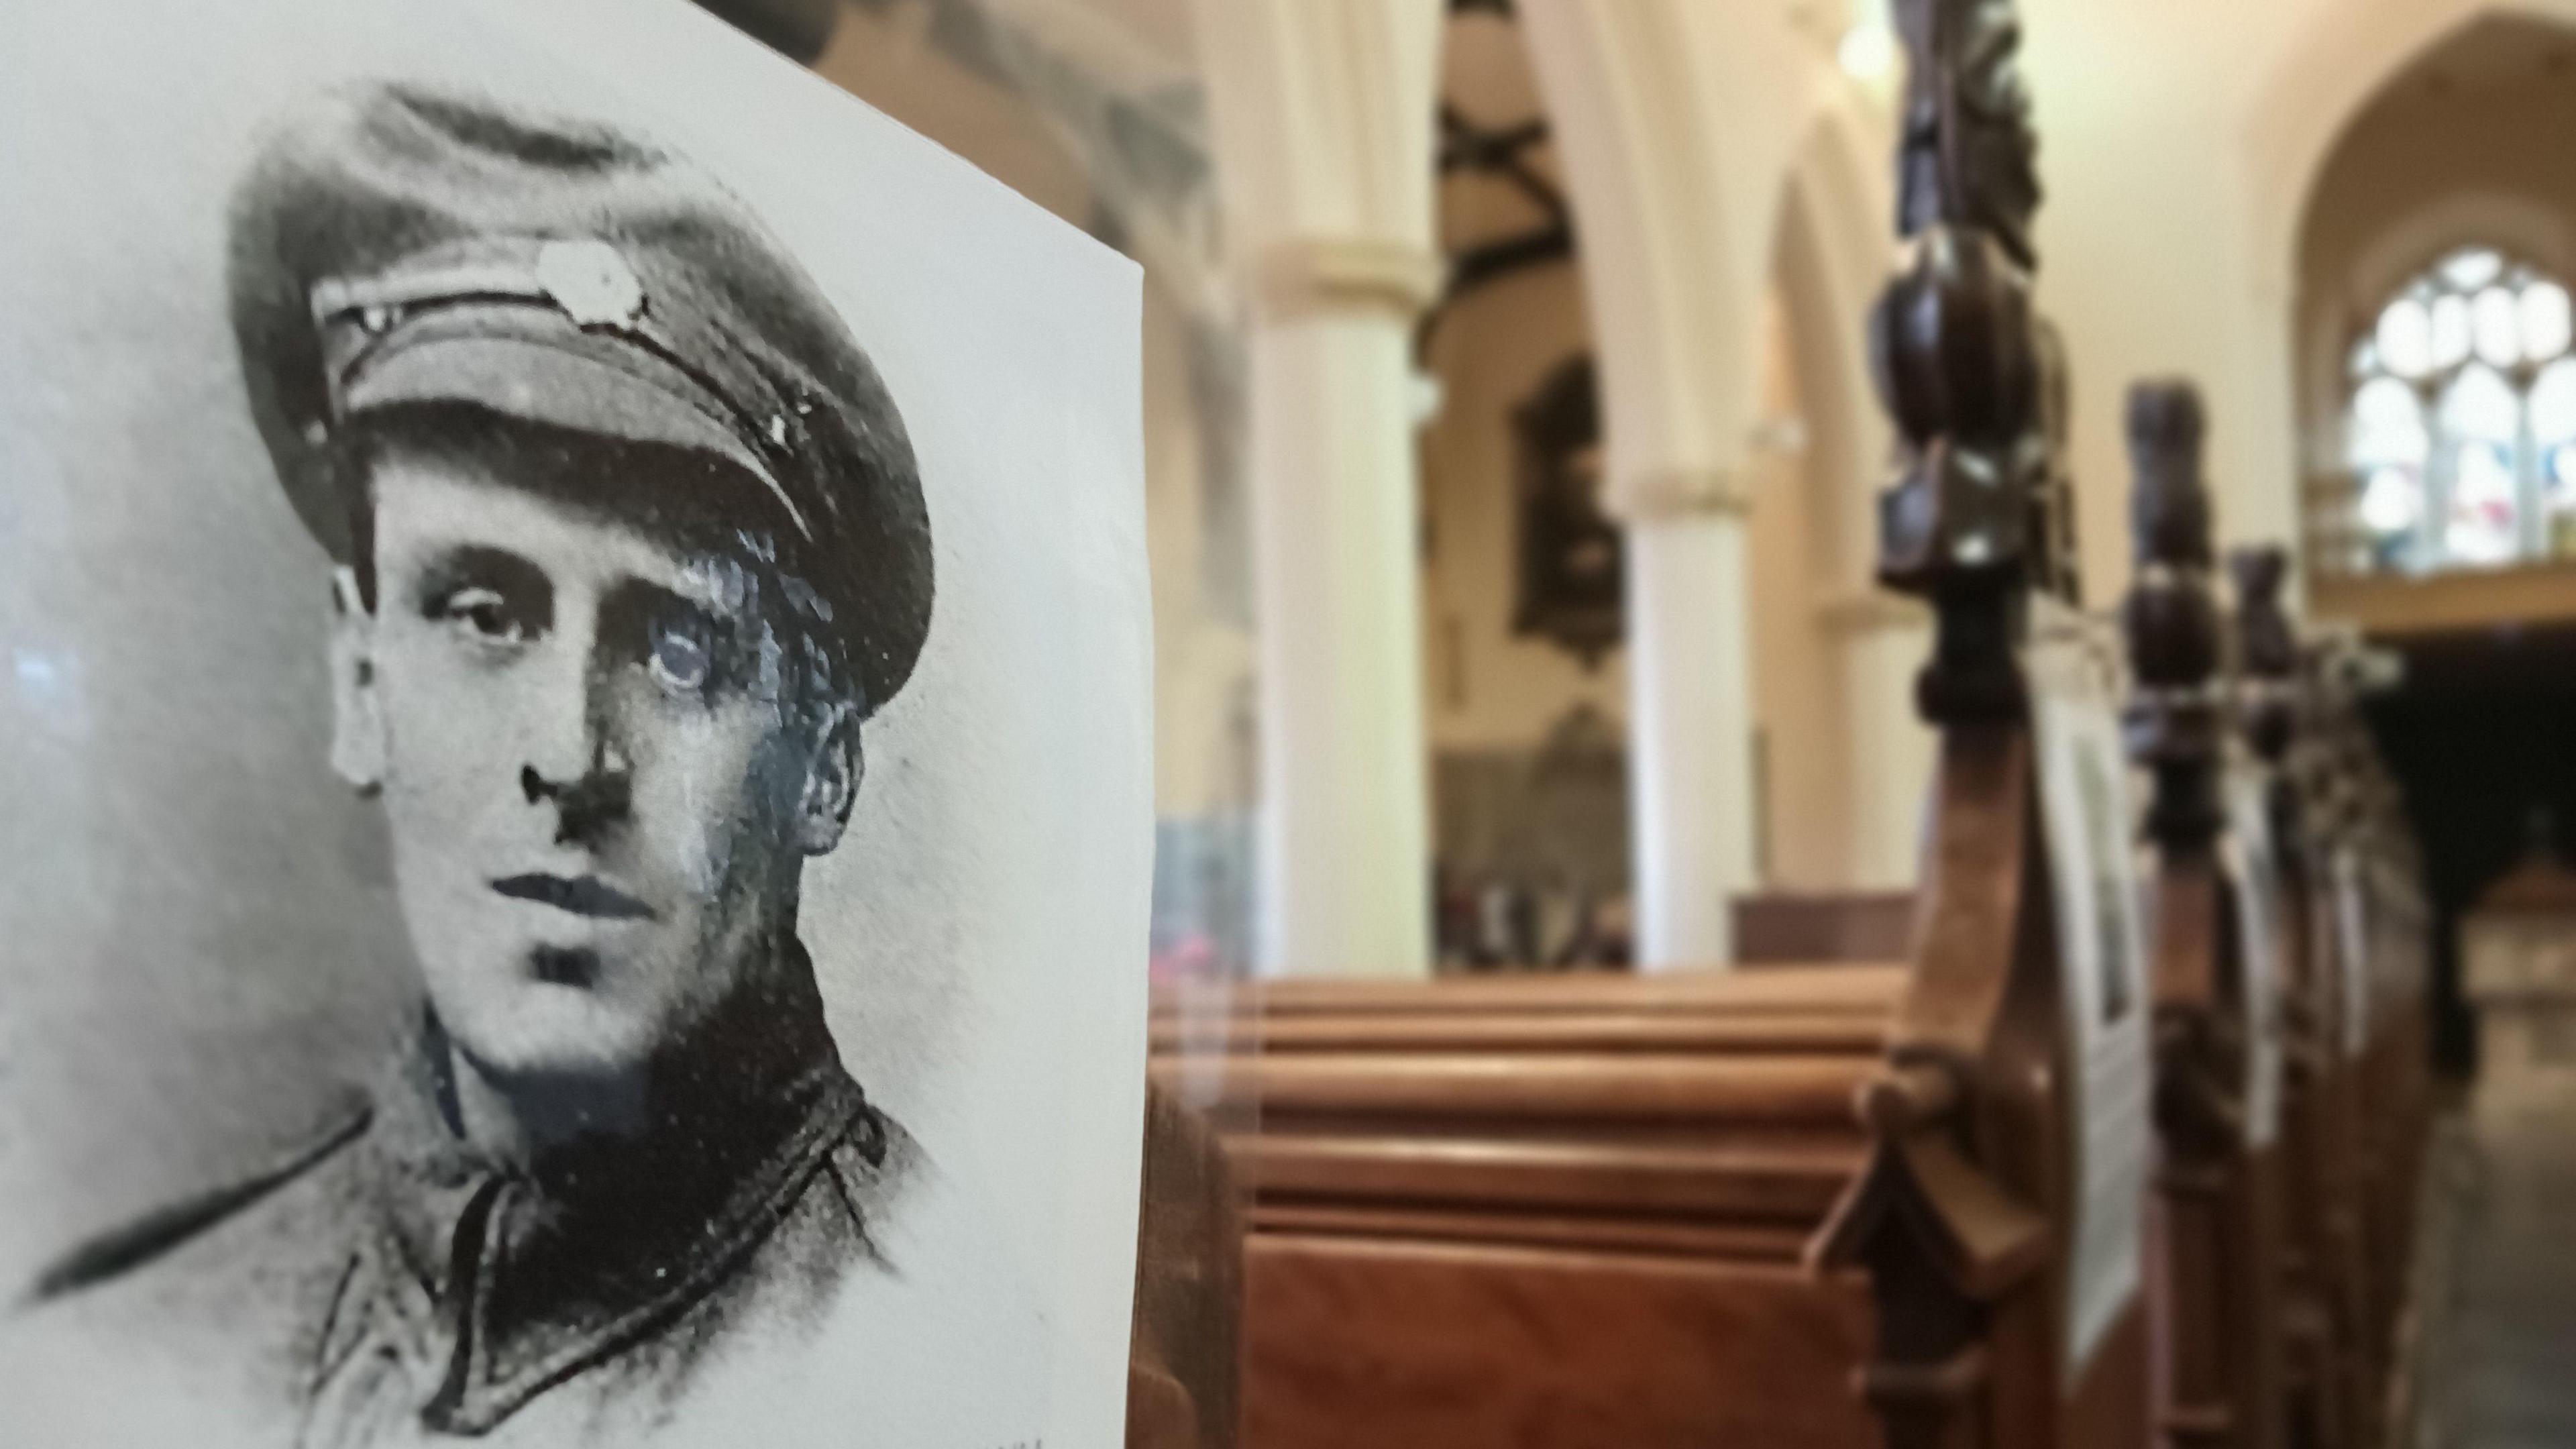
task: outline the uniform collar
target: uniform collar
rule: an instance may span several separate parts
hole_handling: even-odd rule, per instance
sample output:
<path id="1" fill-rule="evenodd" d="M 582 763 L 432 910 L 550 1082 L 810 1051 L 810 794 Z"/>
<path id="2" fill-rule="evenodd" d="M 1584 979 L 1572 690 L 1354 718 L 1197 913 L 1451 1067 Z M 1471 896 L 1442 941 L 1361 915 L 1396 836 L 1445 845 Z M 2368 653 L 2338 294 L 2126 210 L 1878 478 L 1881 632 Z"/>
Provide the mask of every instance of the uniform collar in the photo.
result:
<path id="1" fill-rule="evenodd" d="M 873 1162 L 884 1155 L 887 1129 L 837 1059 L 800 945 L 788 942 L 803 990 L 760 1003 L 761 1030 L 750 1019 L 722 1022 L 703 1038 L 702 1058 L 725 1046 L 754 1047 L 744 1056 L 676 1062 L 660 1075 L 667 1087 L 636 1133 L 602 1133 L 530 1163 L 491 1163 L 460 1135 L 452 1087 L 452 1050 L 432 1013 L 384 1091 L 368 1148 L 380 1288 L 416 1369 L 437 1386 L 421 1410 L 429 1427 L 448 1432 L 484 1432 L 545 1388 L 651 1335 L 694 1307 L 756 1248 L 838 1146 L 851 1145 Z"/>

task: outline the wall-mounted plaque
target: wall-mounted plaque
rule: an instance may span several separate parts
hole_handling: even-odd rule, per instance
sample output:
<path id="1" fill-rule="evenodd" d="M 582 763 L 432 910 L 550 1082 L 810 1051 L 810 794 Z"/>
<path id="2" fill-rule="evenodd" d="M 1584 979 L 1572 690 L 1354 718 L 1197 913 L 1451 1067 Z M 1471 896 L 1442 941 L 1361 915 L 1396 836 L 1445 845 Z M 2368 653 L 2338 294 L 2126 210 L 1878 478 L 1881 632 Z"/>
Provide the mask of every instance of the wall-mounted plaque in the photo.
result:
<path id="1" fill-rule="evenodd" d="M 12 8 L 0 57 L 0 1018 L 0 1444 L 19 1445 L 719 1444 L 1113 1445 L 1122 1431 L 1142 1115 L 1150 797 L 1136 271 L 960 162 L 678 0 L 144 1 L 117 10 L 42 0 Z"/>

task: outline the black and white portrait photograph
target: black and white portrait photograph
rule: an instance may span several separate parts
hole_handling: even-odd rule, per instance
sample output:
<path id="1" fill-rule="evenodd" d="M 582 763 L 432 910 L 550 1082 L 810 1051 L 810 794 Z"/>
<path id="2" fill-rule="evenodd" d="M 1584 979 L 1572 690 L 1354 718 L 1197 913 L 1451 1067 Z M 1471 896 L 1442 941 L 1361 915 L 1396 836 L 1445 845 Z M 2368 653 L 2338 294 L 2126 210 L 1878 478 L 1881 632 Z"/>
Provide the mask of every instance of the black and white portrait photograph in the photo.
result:
<path id="1" fill-rule="evenodd" d="M 1114 1443 L 1120 1428 L 1142 1114 L 1151 737 L 1134 268 L 968 166 L 684 3 L 144 3 L 117 12 L 39 2 L 0 31 L 0 824 L 0 1443 L 13 1445 L 878 1444 L 963 1449 Z"/>

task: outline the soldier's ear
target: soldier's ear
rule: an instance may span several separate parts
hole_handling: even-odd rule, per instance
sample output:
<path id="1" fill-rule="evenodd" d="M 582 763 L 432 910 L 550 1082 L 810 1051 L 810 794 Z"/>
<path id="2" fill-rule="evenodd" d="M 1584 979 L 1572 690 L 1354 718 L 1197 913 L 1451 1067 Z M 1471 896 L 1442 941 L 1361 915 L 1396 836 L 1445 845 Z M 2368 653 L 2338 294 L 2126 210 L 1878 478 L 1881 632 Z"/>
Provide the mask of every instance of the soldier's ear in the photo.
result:
<path id="1" fill-rule="evenodd" d="M 333 569 L 328 659 L 333 701 L 333 727 L 330 754 L 331 768 L 363 795 L 372 797 L 381 787 L 385 765 L 385 736 L 374 659 L 375 615 L 366 605 L 354 571 L 345 566 Z"/>
<path id="2" fill-rule="evenodd" d="M 835 848 L 846 829 L 864 772 L 859 713 L 847 704 L 834 704 L 817 738 L 799 808 L 798 845 L 806 854 L 820 856 Z"/>

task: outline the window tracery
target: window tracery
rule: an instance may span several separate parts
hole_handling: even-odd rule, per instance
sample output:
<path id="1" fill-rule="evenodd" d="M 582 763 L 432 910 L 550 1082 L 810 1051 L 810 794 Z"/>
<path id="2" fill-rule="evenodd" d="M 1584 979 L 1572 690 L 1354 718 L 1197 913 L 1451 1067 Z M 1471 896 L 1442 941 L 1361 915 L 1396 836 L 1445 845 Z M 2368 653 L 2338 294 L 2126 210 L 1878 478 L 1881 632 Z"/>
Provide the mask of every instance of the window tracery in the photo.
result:
<path id="1" fill-rule="evenodd" d="M 2348 351 L 2342 461 L 2352 482 L 2352 549 L 2344 567 L 2359 572 L 2419 574 L 2576 558 L 2576 309 L 2563 282 L 2493 247 L 2471 244 L 2449 252 L 2391 296 Z"/>

